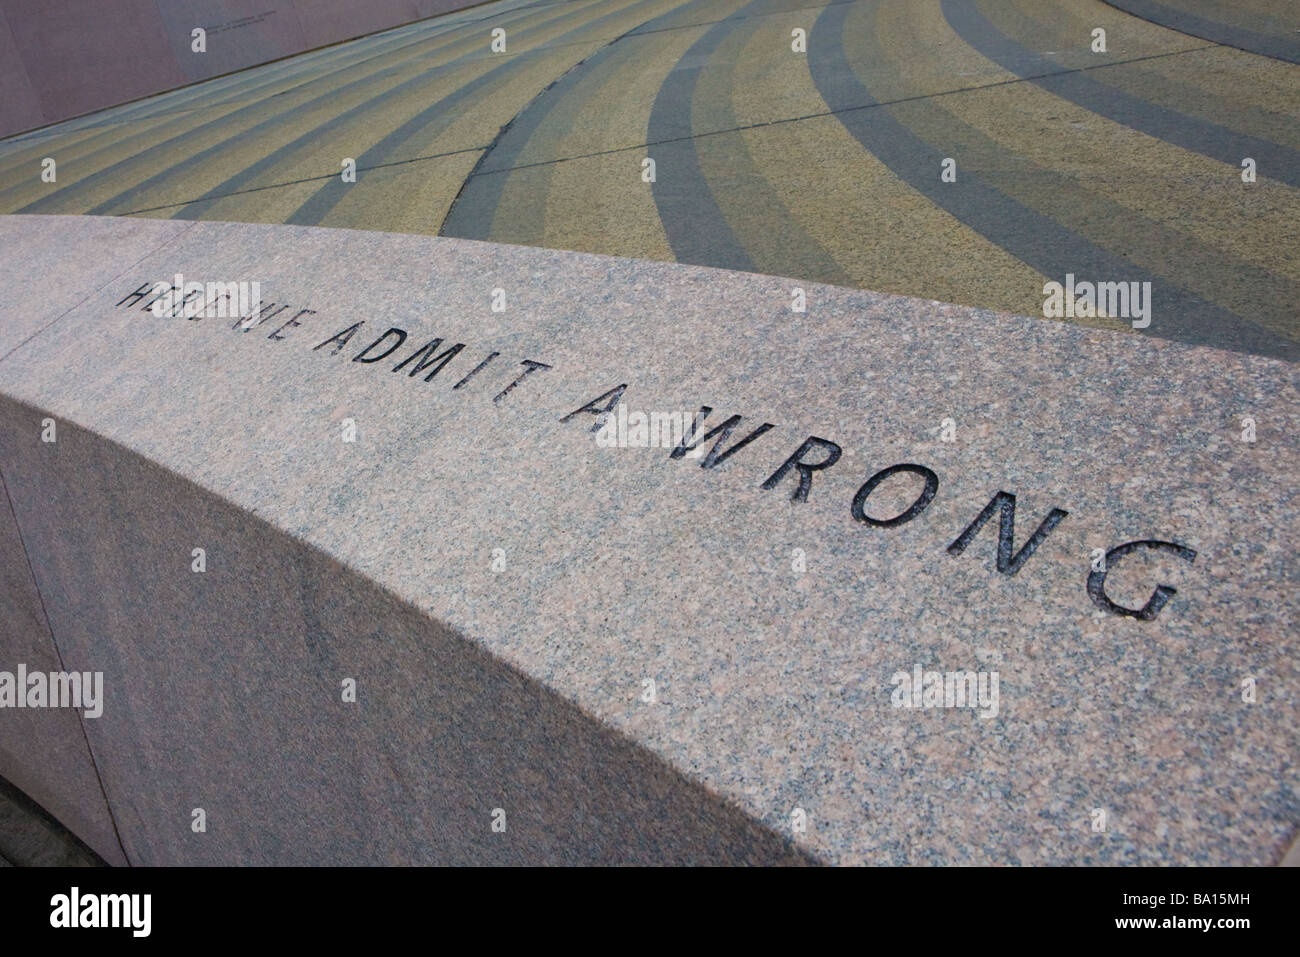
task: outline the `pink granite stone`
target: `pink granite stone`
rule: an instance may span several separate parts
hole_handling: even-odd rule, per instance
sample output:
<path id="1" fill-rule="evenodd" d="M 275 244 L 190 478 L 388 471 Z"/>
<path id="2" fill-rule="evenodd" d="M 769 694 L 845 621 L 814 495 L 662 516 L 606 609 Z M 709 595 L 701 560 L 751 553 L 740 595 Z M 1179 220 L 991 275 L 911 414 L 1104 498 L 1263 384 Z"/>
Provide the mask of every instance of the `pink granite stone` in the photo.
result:
<path id="1" fill-rule="evenodd" d="M 174 236 L 161 224 L 116 222 L 166 242 L 142 259 L 100 243 L 115 271 L 0 362 L 0 465 L 55 638 L 70 667 L 103 668 L 113 693 L 89 733 L 132 862 L 819 860 L 826 863 L 1265 864 L 1282 859 L 1300 819 L 1300 633 L 1295 626 L 1299 380 L 1287 362 L 943 304 L 740 273 L 467 241 L 295 227 L 199 223 Z M 773 426 L 717 465 L 660 447 L 597 440 L 602 394 L 645 414 L 711 409 L 705 429 L 742 415 L 723 449 L 767 422 Z M 275 311 L 245 330 L 225 318 L 158 318 L 132 292 L 179 273 L 201 281 L 256 281 Z M 955 706 L 900 692 L 915 670 L 999 675 L 997 707 Z M 1001 491 L 1016 496 L 1009 546 L 999 558 L 999 514 L 963 536 Z M 71 240 L 93 220 L 23 216 L 18 230 Z M 798 472 L 781 468 L 800 447 L 817 464 L 840 449 L 798 498 Z M 196 804 L 222 825 L 220 842 L 193 838 L 185 814 Z M 1176 590 L 1152 618 L 1133 617 L 1160 587 Z M 43 416 L 62 423 L 59 444 L 37 440 Z M 359 680 L 357 705 L 339 700 L 340 681 Z M 1154 540 L 1168 547 L 1116 553 L 1123 543 Z M 493 837 L 496 808 L 518 829 Z M 807 312 L 791 311 L 793 286 L 805 289 Z M 207 571 L 191 571 L 193 548 L 206 549 Z"/>

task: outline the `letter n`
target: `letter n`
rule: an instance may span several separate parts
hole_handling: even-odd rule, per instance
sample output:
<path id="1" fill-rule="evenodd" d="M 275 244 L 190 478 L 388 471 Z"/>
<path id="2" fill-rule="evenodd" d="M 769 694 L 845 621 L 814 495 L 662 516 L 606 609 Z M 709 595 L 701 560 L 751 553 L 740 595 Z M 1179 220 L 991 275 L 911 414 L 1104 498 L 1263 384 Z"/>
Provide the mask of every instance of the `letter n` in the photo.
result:
<path id="1" fill-rule="evenodd" d="M 955 556 L 962 553 L 996 511 L 1000 511 L 997 556 L 997 570 L 1005 575 L 1015 575 L 1055 527 L 1069 512 L 1054 507 L 1019 552 L 1014 552 L 1015 494 L 999 491 L 978 516 L 947 549 L 948 553 Z"/>

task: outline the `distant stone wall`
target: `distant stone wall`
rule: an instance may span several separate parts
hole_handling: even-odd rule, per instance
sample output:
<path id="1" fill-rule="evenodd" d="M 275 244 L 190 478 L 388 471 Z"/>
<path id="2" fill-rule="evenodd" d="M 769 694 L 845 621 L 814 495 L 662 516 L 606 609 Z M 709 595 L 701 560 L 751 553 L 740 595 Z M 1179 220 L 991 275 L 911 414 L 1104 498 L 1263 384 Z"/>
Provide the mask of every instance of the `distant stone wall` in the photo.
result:
<path id="1" fill-rule="evenodd" d="M 283 57 L 469 6 L 482 0 L 245 0 L 87 0 L 0 0 L 0 136 L 5 136 Z M 206 53 L 191 52 L 191 31 L 197 26 L 206 29 Z"/>

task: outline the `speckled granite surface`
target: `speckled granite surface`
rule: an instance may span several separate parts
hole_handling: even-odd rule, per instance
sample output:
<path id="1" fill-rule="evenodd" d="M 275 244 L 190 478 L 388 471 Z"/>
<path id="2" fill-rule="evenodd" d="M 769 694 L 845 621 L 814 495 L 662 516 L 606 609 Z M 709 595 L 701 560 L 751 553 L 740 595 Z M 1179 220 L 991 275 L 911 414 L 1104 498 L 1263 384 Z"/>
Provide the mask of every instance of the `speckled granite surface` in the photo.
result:
<path id="1" fill-rule="evenodd" d="M 42 830 L 23 826 L 3 793 L 8 781 L 98 851 L 102 857 L 115 864 L 125 863 L 78 714 L 71 710 L 0 709 L 0 854 L 16 861 L 49 857 L 36 848 L 45 841 Z M 0 477 L 0 671 L 14 674 L 20 662 L 32 672 L 63 671 L 58 650 L 52 641 L 42 599 L 38 594 L 3 481 Z"/>
<path id="2" fill-rule="evenodd" d="M 131 860 L 326 860 L 359 848 L 387 860 L 655 860 L 778 860 L 792 851 L 832 863 L 1275 863 L 1300 821 L 1300 679 L 1295 604 L 1297 376 L 1285 363 L 1038 320 L 744 274 L 443 239 L 272 226 L 26 217 L 0 221 L 5 235 L 54 245 L 95 228 L 103 273 L 77 277 L 87 296 L 0 362 L 0 463 L 67 666 L 106 670 L 106 714 L 87 728 Z M 663 448 L 602 448 L 584 406 L 621 385 L 628 411 L 710 413 L 705 430 L 742 415 L 725 448 L 766 422 L 774 426 L 713 467 Z M 263 299 L 290 307 L 246 332 L 221 319 L 159 319 L 123 297 L 178 272 L 198 281 L 260 281 Z M 895 674 L 922 670 L 998 672 L 999 710 L 895 707 Z M 842 450 L 797 502 L 798 470 L 769 481 L 810 436 Z M 1001 490 L 1015 495 L 1014 544 L 998 562 L 998 514 L 968 540 L 962 534 Z M 1103 594 L 1088 591 L 1095 553 L 1145 539 L 1178 547 L 1113 555 Z M 430 381 L 409 357 L 433 338 L 466 345 Z M 857 511 L 854 498 L 871 476 L 901 462 L 927 469 L 938 485 L 927 505 L 921 468 L 883 478 Z M 1142 607 L 1158 584 L 1178 589 L 1150 621 L 1114 613 Z M 6 237 L 9 276 L 46 267 Z M 50 413 L 69 426 L 54 445 L 39 443 L 39 420 Z M 1020 551 L 1053 509 L 1066 512 L 1027 555 Z M 339 703 L 339 680 L 360 674 L 358 705 Z M 188 812 L 200 805 L 219 826 L 193 835 Z M 202 546 L 209 571 L 190 572 L 191 549 Z M 805 287 L 807 312 L 790 312 L 794 285 Z M 488 828 L 495 807 L 507 812 L 505 835 Z M 804 460 L 822 462 L 831 447 L 813 442 Z M 364 322 L 338 352 L 328 339 Z"/>
<path id="3" fill-rule="evenodd" d="M 19 216 L 1 216 L 0 227 L 0 289 L 4 290 L 6 313 L 4 322 L 0 324 L 0 356 L 7 354 L 63 314 L 81 303 L 91 292 L 119 275 L 123 267 L 141 261 L 186 231 L 190 224 L 179 222 L 146 224 L 133 220 L 125 228 L 106 217 L 85 217 L 77 230 L 35 230 Z"/>

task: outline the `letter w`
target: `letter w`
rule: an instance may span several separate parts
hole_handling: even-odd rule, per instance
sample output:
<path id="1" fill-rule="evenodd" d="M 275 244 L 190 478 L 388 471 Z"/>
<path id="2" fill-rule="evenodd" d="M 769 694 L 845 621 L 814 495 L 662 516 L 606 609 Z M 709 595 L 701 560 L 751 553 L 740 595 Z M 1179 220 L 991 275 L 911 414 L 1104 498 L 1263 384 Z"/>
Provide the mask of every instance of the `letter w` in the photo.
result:
<path id="1" fill-rule="evenodd" d="M 712 412 L 712 407 L 701 406 L 700 411 L 693 419 L 689 435 L 682 438 L 681 443 L 671 452 L 671 458 L 677 459 L 696 449 L 700 445 L 719 435 L 718 439 L 711 450 L 701 463 L 702 468 L 711 468 L 720 463 L 775 426 L 766 422 L 724 452 L 720 451 L 736 426 L 743 420 L 741 415 L 733 415 L 701 437 L 698 434 L 701 422 Z"/>

